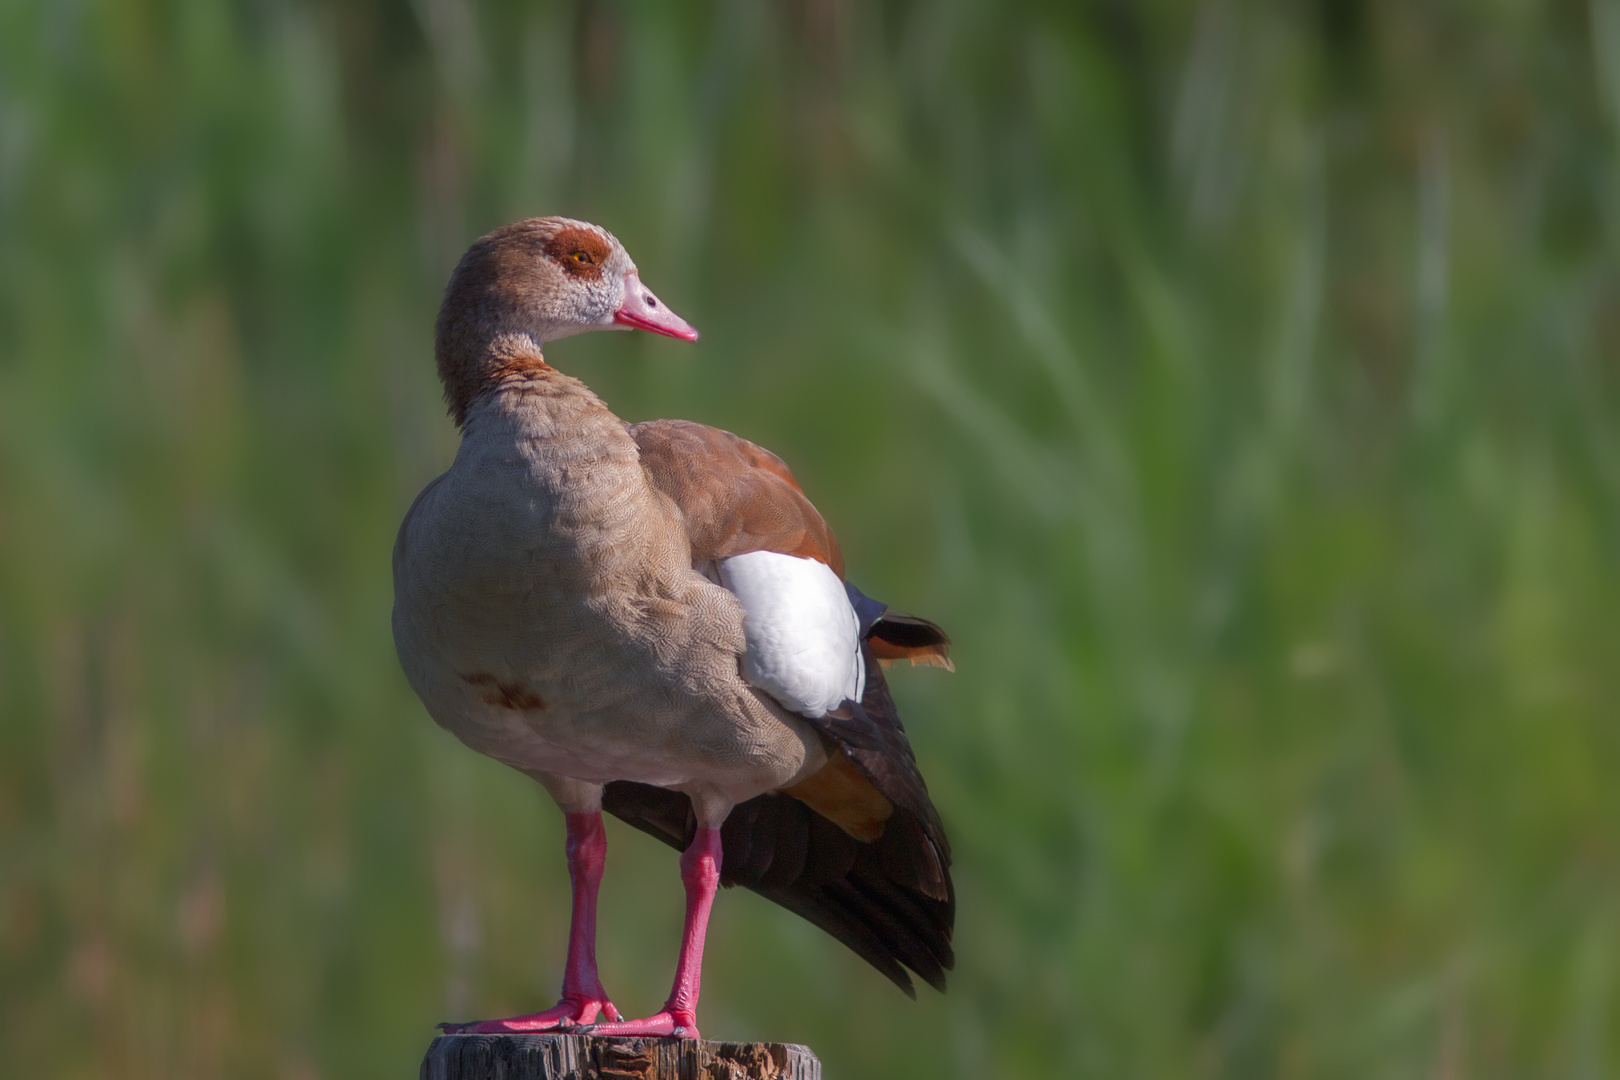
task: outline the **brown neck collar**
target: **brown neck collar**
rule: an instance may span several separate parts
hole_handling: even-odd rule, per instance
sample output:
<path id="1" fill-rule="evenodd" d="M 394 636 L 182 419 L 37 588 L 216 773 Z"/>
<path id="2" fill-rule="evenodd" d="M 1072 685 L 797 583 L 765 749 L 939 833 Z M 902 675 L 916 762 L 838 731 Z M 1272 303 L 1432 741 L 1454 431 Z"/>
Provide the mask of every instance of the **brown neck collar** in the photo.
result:
<path id="1" fill-rule="evenodd" d="M 505 384 L 543 377 L 557 372 L 544 359 L 538 342 L 524 334 L 519 340 L 501 334 L 488 345 L 479 359 L 462 367 L 457 377 L 446 384 L 445 391 L 450 412 L 458 428 L 464 427 L 468 413 L 474 401 L 483 394 L 497 391 Z"/>

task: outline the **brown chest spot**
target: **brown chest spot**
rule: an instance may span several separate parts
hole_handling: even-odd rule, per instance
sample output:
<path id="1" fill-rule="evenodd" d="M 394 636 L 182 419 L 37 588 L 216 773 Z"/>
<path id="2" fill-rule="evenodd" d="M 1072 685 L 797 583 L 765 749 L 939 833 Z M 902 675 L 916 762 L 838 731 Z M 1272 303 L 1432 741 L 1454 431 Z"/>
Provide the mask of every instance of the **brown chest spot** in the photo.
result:
<path id="1" fill-rule="evenodd" d="M 461 675 L 462 680 L 476 691 L 479 699 L 492 706 L 514 710 L 541 710 L 547 707 L 543 698 L 520 682 L 504 682 L 487 673 L 471 673 Z"/>

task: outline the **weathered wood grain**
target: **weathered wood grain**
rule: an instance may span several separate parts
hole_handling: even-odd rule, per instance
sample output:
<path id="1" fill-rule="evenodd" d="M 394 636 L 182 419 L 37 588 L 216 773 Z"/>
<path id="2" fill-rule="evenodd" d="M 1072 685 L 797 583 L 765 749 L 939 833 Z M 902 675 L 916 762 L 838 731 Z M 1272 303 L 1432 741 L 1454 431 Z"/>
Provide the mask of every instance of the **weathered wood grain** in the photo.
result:
<path id="1" fill-rule="evenodd" d="M 806 1046 L 776 1043 L 739 1043 L 649 1038 L 612 1038 L 550 1033 L 545 1034 L 443 1035 L 434 1038 L 421 1065 L 420 1080 L 821 1080 L 820 1062 Z"/>

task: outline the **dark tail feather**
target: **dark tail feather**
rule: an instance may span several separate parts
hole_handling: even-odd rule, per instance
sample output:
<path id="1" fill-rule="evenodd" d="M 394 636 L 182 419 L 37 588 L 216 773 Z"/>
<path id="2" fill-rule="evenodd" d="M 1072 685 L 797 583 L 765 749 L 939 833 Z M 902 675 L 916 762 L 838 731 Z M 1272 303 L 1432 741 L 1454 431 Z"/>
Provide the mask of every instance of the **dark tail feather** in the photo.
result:
<path id="1" fill-rule="evenodd" d="M 909 811 L 898 807 L 878 841 L 858 842 L 793 797 L 768 793 L 736 806 L 722 827 L 722 884 L 745 886 L 815 924 L 846 945 L 912 996 L 916 996 L 906 967 L 943 992 L 946 972 L 955 964 L 951 944 L 955 897 L 947 875 L 942 899 L 926 895 L 939 889 L 910 847 L 919 840 L 932 845 Z M 689 845 L 697 826 L 686 795 L 625 780 L 607 784 L 602 804 L 609 813 L 681 851 Z"/>
<path id="2" fill-rule="evenodd" d="M 860 622 L 861 634 L 871 647 L 877 659 L 886 663 L 904 659 L 915 665 L 935 666 L 954 671 L 954 666 L 949 656 L 950 639 L 942 628 L 928 620 L 890 610 L 882 603 L 867 597 L 852 585 L 846 583 L 846 590 Z"/>

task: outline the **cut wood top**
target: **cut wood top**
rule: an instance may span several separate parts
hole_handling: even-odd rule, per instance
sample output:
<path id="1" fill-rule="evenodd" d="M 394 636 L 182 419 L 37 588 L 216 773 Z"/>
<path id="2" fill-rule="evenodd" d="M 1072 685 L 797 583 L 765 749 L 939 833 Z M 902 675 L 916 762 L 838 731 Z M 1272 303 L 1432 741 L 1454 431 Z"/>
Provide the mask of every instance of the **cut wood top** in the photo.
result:
<path id="1" fill-rule="evenodd" d="M 820 1062 L 808 1048 L 798 1044 L 717 1042 L 661 1038 L 613 1038 L 566 1034 L 539 1033 L 535 1034 L 443 1035 L 434 1038 L 421 1065 L 420 1080 L 727 1080 L 821 1080 Z"/>

